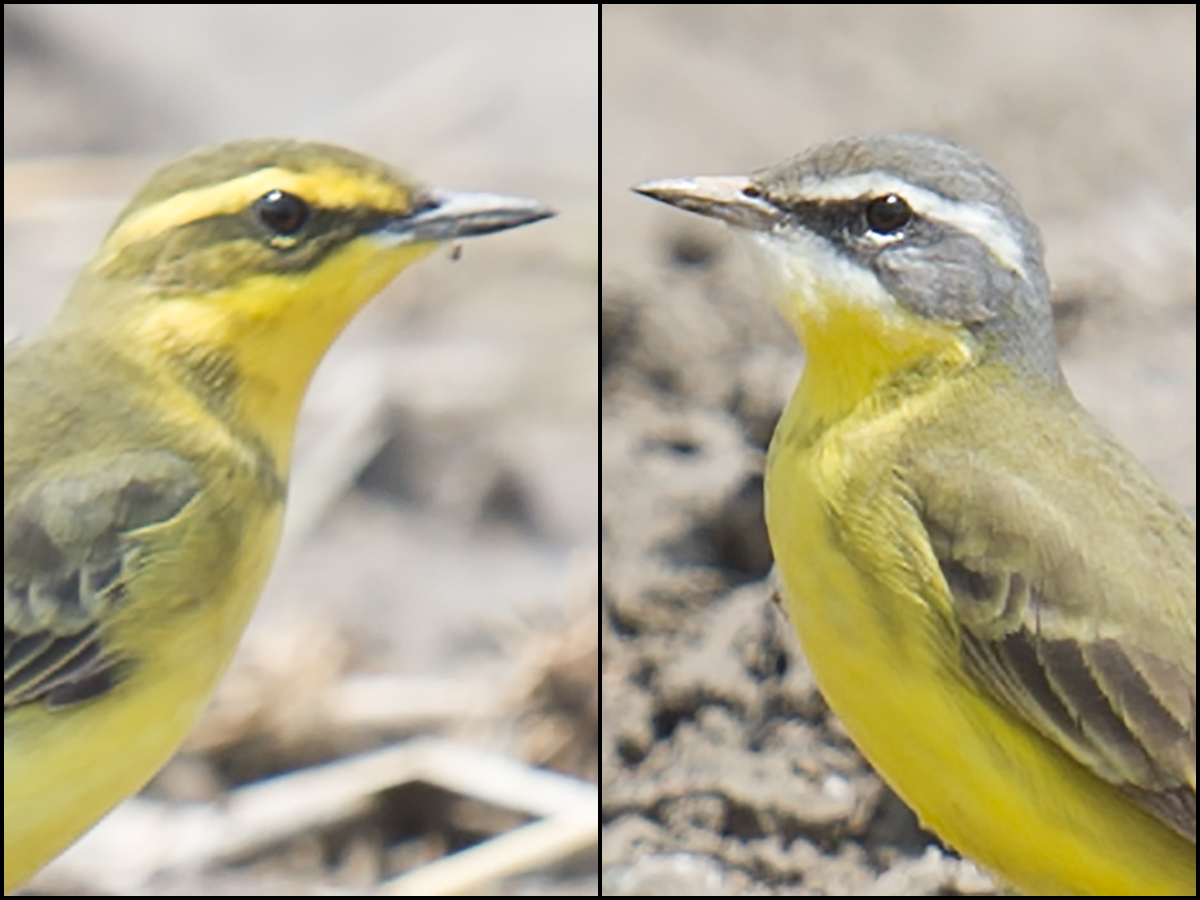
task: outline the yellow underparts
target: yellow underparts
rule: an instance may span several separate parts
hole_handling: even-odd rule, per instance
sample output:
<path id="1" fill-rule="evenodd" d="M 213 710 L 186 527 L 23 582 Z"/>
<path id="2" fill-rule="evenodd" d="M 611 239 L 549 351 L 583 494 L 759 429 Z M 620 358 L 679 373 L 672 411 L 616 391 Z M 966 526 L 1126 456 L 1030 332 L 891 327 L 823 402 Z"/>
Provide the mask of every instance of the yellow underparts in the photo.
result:
<path id="1" fill-rule="evenodd" d="M 988 381 L 1012 376 L 1002 364 L 973 362 L 971 340 L 956 326 L 932 323 L 895 309 L 885 313 L 829 298 L 818 311 L 792 306 L 791 315 L 808 353 L 805 373 L 771 443 L 766 476 L 766 517 L 790 615 L 823 693 L 869 760 L 929 827 L 958 849 L 1028 893 L 1063 896 L 1195 895 L 1195 846 L 1130 802 L 980 690 L 960 665 L 951 600 L 916 509 L 920 499 L 909 496 L 892 463 L 918 435 L 914 422 L 989 401 Z M 995 415 L 1013 415 L 1012 428 L 1022 428 L 1019 409 L 997 408 Z"/>
<path id="2" fill-rule="evenodd" d="M 114 637 L 110 648 L 118 654 L 128 649 L 136 663 L 129 676 L 101 699 L 53 712 L 36 702 L 5 712 L 5 893 L 24 882 L 48 860 L 60 852 L 120 800 L 140 789 L 176 750 L 206 703 L 237 645 L 273 558 L 282 512 L 282 502 L 262 507 L 262 515 L 247 522 L 242 548 L 219 561 L 213 553 L 204 554 L 211 565 L 221 567 L 223 590 L 192 595 L 171 564 L 178 556 L 170 555 L 131 586 L 125 607 L 104 629 Z M 200 537 L 215 498 L 199 497 L 170 528 L 172 539 L 190 528 Z M 172 616 L 160 607 L 166 597 L 177 606 Z M 179 548 L 175 553 L 185 557 L 189 549 Z"/>
<path id="3" fill-rule="evenodd" d="M 313 270 L 292 275 L 257 275 L 205 295 L 159 298 L 118 308 L 110 303 L 89 317 L 87 281 L 31 350 L 54 362 L 69 353 L 74 371 L 91 380 L 116 420 L 154 421 L 154 432 L 105 438 L 120 448 L 156 447 L 195 461 L 202 488 L 175 518 L 138 532 L 139 554 L 119 609 L 100 624 L 101 644 L 112 654 L 132 661 L 122 680 L 101 697 L 54 711 L 38 701 L 5 711 L 5 891 L 15 888 L 80 835 L 117 802 L 140 788 L 177 748 L 212 693 L 235 648 L 269 570 L 279 534 L 295 418 L 309 378 L 326 349 L 355 312 L 402 269 L 431 250 L 433 244 L 381 246 L 369 235 L 340 248 Z M 66 469 L 82 476 L 103 468 L 107 460 L 77 433 L 76 450 L 55 449 Z M 128 410 L 148 411 L 148 417 L 130 417 Z"/>

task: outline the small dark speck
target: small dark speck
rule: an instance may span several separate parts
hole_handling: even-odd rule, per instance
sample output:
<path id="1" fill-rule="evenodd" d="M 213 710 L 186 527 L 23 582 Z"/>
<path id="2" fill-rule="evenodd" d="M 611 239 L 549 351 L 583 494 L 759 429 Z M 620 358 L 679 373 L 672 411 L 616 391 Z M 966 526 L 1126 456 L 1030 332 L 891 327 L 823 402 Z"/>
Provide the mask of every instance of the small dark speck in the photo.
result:
<path id="1" fill-rule="evenodd" d="M 1077 337 L 1091 305 L 1088 298 L 1081 294 L 1066 294 L 1060 293 L 1053 297 L 1052 310 L 1056 339 L 1060 346 L 1067 346 Z"/>
<path id="2" fill-rule="evenodd" d="M 701 448 L 699 444 L 689 439 L 683 437 L 649 438 L 645 443 L 646 448 L 664 450 L 669 453 L 684 456 L 691 456 L 700 452 Z"/>
<path id="3" fill-rule="evenodd" d="M 714 262 L 717 255 L 717 246 L 709 239 L 694 232 L 690 232 L 677 235 L 672 238 L 668 247 L 672 263 L 681 267 L 710 267 Z"/>

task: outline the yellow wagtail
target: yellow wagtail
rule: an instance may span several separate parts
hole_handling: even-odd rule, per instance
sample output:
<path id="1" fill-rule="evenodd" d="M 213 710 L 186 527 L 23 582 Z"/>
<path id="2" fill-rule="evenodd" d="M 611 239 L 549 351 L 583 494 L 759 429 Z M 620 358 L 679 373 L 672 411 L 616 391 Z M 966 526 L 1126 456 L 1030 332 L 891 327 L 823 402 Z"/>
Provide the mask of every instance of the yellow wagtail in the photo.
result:
<path id="1" fill-rule="evenodd" d="M 1027 893 L 1049 895 L 1195 895 L 1196 880 L 1196 583 L 1194 522 L 1077 403 L 1059 372 L 1040 237 L 1005 181 L 972 153 L 945 141 L 921 135 L 892 134 L 839 140 L 747 177 L 670 179 L 635 188 L 660 201 L 727 222 L 749 239 L 772 298 L 807 350 L 805 371 L 771 441 L 766 474 L 766 518 L 788 610 L 823 692 L 869 760 L 935 832 Z"/>
<path id="2" fill-rule="evenodd" d="M 416 186 L 382 163 L 338 147 L 283 140 L 253 140 L 198 151 L 158 171 L 124 209 L 51 323 L 31 342 L 5 355 L 4 368 L 4 881 L 6 893 L 73 841 L 117 802 L 142 786 L 172 753 L 209 697 L 242 632 L 274 555 L 285 498 L 295 419 L 310 376 L 324 353 L 353 315 L 401 270 L 443 242 L 512 228 L 552 214 L 534 201 L 484 194 L 453 193 Z"/>

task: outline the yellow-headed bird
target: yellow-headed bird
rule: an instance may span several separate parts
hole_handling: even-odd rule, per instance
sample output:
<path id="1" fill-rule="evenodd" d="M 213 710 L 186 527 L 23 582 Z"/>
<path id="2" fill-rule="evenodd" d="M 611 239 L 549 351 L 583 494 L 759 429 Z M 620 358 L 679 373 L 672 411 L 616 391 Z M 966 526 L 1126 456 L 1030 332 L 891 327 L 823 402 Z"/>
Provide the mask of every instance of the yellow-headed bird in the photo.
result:
<path id="1" fill-rule="evenodd" d="M 869 760 L 935 832 L 1027 893 L 1066 896 L 1194 896 L 1196 885 L 1196 582 L 1194 521 L 1074 399 L 1058 367 L 1041 241 L 1009 185 L 974 154 L 949 142 L 918 134 L 847 137 L 746 177 L 673 179 L 642 184 L 636 190 L 675 206 L 725 221 L 747 236 L 776 305 L 807 349 L 805 371 L 771 441 L 766 474 L 766 519 L 788 611 L 823 692 Z"/>
<path id="2" fill-rule="evenodd" d="M 173 752 L 208 699 L 235 648 L 271 564 L 284 507 L 294 425 L 308 381 L 323 354 L 354 314 L 401 270 L 443 242 L 513 228 L 551 215 L 541 204 L 513 197 L 449 192 L 417 186 L 380 162 L 335 146 L 286 140 L 251 140 L 200 150 L 157 172 L 119 216 L 54 319 L 36 338 L 4 356 L 4 880 L 6 893 L 77 838 L 113 805 L 142 786 Z"/>

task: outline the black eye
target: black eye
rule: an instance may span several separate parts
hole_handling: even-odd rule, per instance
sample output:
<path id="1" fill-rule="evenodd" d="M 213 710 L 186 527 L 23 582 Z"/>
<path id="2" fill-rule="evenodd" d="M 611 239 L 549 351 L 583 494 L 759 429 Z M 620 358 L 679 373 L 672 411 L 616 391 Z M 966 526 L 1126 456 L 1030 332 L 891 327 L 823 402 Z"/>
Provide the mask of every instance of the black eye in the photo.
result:
<path id="1" fill-rule="evenodd" d="M 883 235 L 892 234 L 902 229 L 909 224 L 913 215 L 911 208 L 903 198 L 895 194 L 889 194 L 871 200 L 866 206 L 866 217 L 868 226 L 873 232 Z"/>
<path id="2" fill-rule="evenodd" d="M 256 201 L 254 207 L 255 213 L 261 223 L 273 233 L 280 236 L 290 236 L 302 229 L 309 219 L 310 211 L 308 204 L 301 197 L 279 190 L 271 190 Z"/>

